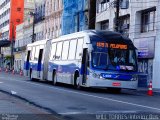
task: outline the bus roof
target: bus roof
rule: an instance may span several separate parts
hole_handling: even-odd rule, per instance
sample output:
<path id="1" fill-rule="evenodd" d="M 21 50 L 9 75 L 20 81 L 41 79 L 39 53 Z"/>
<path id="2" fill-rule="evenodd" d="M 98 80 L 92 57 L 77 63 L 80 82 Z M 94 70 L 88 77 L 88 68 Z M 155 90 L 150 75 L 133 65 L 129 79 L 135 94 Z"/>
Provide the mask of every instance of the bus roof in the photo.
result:
<path id="1" fill-rule="evenodd" d="M 58 41 L 58 39 L 62 39 L 60 40 L 66 39 L 70 39 L 80 37 L 86 36 L 87 35 L 91 37 L 92 36 L 97 36 L 101 38 L 105 38 L 109 41 L 114 42 L 112 41 L 122 40 L 126 41 L 127 39 L 127 42 L 131 41 L 129 38 L 125 37 L 120 33 L 112 31 L 100 30 L 84 30 L 86 31 L 82 31 L 70 34 L 64 35 L 58 38 L 52 40 Z"/>
<path id="2" fill-rule="evenodd" d="M 27 47 L 33 46 L 47 44 L 45 43 L 49 40 L 47 39 L 43 40 L 40 40 L 33 43 L 27 45 Z"/>
<path id="3" fill-rule="evenodd" d="M 131 39 L 124 36 L 120 33 L 112 31 L 98 30 L 88 30 L 90 31 L 85 31 L 88 33 L 91 40 L 92 42 L 93 38 L 95 41 L 97 38 L 97 37 L 101 39 L 102 39 L 102 41 L 110 43 L 116 43 L 125 44 L 129 45 L 129 48 L 132 49 L 136 49 L 131 40 Z"/>
<path id="4" fill-rule="evenodd" d="M 110 43 L 124 43 L 130 46 L 130 48 L 135 48 L 135 47 L 132 42 L 131 39 L 128 38 L 124 36 L 120 33 L 112 31 L 100 30 L 87 30 L 83 31 L 74 33 L 61 36 L 58 38 L 53 39 L 50 41 L 55 42 L 62 41 L 67 39 L 71 39 L 85 37 L 85 36 L 89 37 L 91 42 L 92 42 L 92 37 L 94 40 L 94 38 L 96 39 L 97 37 L 102 39 L 104 41 Z M 47 39 L 39 41 L 38 41 L 31 44 L 26 45 L 29 47 L 29 46 L 33 46 L 41 44 L 47 44 L 45 43 L 49 40 Z"/>

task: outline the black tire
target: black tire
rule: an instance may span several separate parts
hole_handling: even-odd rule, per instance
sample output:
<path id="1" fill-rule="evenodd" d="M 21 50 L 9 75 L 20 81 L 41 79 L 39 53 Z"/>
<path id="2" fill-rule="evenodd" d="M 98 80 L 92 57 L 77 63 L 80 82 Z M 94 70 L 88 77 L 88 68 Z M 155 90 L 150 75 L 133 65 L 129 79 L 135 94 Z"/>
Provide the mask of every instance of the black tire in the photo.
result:
<path id="1" fill-rule="evenodd" d="M 52 84 L 56 86 L 57 84 L 56 77 L 56 73 L 57 72 L 53 71 L 52 76 Z"/>
<path id="2" fill-rule="evenodd" d="M 79 80 L 78 82 L 78 74 L 75 74 L 74 77 L 74 85 L 75 89 L 81 89 L 80 82 Z"/>
<path id="3" fill-rule="evenodd" d="M 33 81 L 34 80 L 32 76 L 32 70 L 30 70 L 30 80 Z"/>
<path id="4" fill-rule="evenodd" d="M 107 88 L 107 89 L 109 92 L 118 94 L 121 93 L 121 88 Z"/>

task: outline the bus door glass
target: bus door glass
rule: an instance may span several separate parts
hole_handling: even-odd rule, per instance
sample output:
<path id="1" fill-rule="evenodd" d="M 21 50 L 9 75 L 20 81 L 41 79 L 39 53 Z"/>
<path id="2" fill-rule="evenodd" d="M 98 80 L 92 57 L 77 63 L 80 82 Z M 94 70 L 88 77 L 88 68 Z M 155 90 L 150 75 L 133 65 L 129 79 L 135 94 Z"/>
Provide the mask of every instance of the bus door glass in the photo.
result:
<path id="1" fill-rule="evenodd" d="M 38 61 L 38 68 L 39 76 L 40 78 L 40 73 L 42 69 L 42 61 L 43 53 L 43 49 L 40 49 Z"/>
<path id="2" fill-rule="evenodd" d="M 84 85 L 86 83 L 87 75 L 88 59 L 88 50 L 86 47 L 83 51 L 82 64 L 82 69 L 81 67 L 82 75 L 82 84 Z"/>
<path id="3" fill-rule="evenodd" d="M 31 51 L 29 50 L 27 53 L 26 63 L 25 67 L 27 71 L 27 77 L 28 75 L 28 71 L 30 66 L 29 65 L 30 55 Z"/>

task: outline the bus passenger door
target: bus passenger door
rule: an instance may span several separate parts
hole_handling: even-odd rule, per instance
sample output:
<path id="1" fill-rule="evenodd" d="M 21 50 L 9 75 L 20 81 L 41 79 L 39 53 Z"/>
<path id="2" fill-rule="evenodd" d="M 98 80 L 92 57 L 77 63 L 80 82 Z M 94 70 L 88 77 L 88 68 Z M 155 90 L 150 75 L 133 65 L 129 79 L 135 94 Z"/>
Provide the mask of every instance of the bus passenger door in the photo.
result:
<path id="1" fill-rule="evenodd" d="M 29 62 L 30 58 L 30 53 L 31 53 L 30 49 L 27 53 L 26 61 L 25 66 L 24 66 L 26 71 L 25 72 L 27 73 L 25 73 L 27 77 L 29 75 L 29 71 L 30 63 L 29 64 L 30 60 Z"/>
<path id="2" fill-rule="evenodd" d="M 38 61 L 38 78 L 42 77 L 41 76 L 42 66 L 42 61 L 43 53 L 43 49 L 40 49 Z"/>
<path id="3" fill-rule="evenodd" d="M 85 85 L 87 78 L 87 74 L 88 60 L 88 49 L 86 48 L 84 49 L 83 50 L 82 63 L 81 71 L 82 77 L 82 85 Z"/>

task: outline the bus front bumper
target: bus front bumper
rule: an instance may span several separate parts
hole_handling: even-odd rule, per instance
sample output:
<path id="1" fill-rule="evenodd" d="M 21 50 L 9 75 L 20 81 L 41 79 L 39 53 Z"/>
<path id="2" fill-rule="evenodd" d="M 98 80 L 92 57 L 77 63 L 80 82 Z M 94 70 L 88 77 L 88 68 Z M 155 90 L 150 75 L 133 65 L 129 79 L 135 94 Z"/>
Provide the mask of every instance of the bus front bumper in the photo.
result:
<path id="1" fill-rule="evenodd" d="M 103 79 L 92 78 L 88 78 L 86 82 L 86 86 L 89 87 L 98 87 L 102 88 L 100 87 L 105 88 L 109 87 L 114 88 L 118 88 L 133 89 L 137 89 L 138 84 L 138 80 L 136 81 L 125 81 L 117 80 Z"/>

